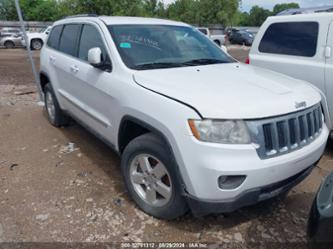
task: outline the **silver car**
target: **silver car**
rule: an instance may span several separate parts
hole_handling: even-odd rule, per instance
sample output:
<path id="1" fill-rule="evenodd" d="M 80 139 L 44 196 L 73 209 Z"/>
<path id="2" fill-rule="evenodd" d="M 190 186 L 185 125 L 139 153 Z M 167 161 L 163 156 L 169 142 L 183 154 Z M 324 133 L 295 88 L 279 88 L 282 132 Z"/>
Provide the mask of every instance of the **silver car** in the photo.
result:
<path id="1" fill-rule="evenodd" d="M 0 47 L 4 47 L 8 49 L 14 48 L 17 47 L 22 47 L 21 38 L 21 36 L 17 35 L 9 34 L 5 34 L 0 37 Z"/>

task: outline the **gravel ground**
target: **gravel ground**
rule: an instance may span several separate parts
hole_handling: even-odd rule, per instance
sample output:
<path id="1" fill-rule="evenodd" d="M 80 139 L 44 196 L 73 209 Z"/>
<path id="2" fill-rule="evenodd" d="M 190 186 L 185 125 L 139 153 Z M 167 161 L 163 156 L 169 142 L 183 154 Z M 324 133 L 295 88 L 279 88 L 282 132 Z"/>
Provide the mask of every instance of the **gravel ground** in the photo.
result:
<path id="1" fill-rule="evenodd" d="M 160 221 L 141 212 L 127 196 L 122 181 L 119 168 L 119 158 L 113 151 L 82 128 L 75 124 L 67 128 L 57 129 L 48 124 L 42 108 L 36 104 L 36 88 L 32 85 L 33 79 L 24 51 L 20 50 L 0 50 L 0 242 L 109 242 L 113 241 L 158 242 L 164 241 L 193 242 L 210 242 L 229 245 L 244 245 L 255 242 L 306 242 L 306 223 L 310 207 L 316 192 L 322 180 L 332 169 L 333 162 L 332 143 L 328 144 L 325 154 L 318 166 L 306 180 L 291 191 L 288 196 L 266 202 L 225 215 L 217 215 L 200 218 L 196 218 L 189 214 L 182 218 L 174 221 Z M 246 58 L 247 50 L 232 48 L 231 53 L 240 60 Z M 33 56 L 38 59 L 38 52 Z"/>

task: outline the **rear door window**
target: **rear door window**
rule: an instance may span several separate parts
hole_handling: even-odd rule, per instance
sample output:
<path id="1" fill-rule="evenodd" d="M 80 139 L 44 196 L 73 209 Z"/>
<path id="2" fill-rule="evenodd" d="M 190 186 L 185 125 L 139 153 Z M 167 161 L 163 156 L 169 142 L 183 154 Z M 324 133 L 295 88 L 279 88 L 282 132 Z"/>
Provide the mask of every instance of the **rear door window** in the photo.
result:
<path id="1" fill-rule="evenodd" d="M 259 47 L 259 51 L 263 53 L 267 53 L 289 55 L 295 56 L 312 57 L 316 54 L 319 28 L 319 24 L 316 22 L 286 22 L 284 23 L 275 23 L 269 26 L 260 43 Z"/>
<path id="2" fill-rule="evenodd" d="M 59 40 L 60 36 L 63 26 L 61 25 L 57 26 L 55 26 L 52 30 L 47 42 L 47 45 L 52 48 L 57 49 L 58 49 Z"/>
<path id="3" fill-rule="evenodd" d="M 77 56 L 77 42 L 81 27 L 81 25 L 77 24 L 68 24 L 70 25 L 65 25 L 65 26 L 61 35 L 60 41 L 59 48 L 60 51 L 72 56 Z"/>

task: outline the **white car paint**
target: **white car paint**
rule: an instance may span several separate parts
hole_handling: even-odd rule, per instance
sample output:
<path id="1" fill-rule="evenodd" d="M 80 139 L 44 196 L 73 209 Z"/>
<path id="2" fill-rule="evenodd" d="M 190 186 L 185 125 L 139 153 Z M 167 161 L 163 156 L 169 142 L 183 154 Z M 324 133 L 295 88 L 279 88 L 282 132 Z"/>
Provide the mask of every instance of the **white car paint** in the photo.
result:
<path id="1" fill-rule="evenodd" d="M 260 29 L 256 37 L 250 52 L 249 58 L 250 64 L 279 72 L 290 76 L 299 79 L 309 82 L 315 87 L 320 90 L 323 96 L 327 97 L 327 106 L 326 111 L 327 123 L 330 129 L 332 129 L 333 117 L 333 44 L 333 13 L 317 13 L 313 14 L 306 14 L 269 17 Z M 259 45 L 266 31 L 272 24 L 285 22 L 317 22 L 319 25 L 316 53 L 313 57 L 293 56 L 289 55 L 262 53 L 259 50 Z"/>
<path id="2" fill-rule="evenodd" d="M 220 35 L 216 35 L 212 34 L 210 30 L 208 28 L 204 27 L 198 27 L 197 29 L 217 44 L 221 46 L 225 46 L 226 36 L 222 34 Z"/>
<path id="3" fill-rule="evenodd" d="M 130 116 L 147 124 L 160 132 L 170 145 L 186 188 L 187 195 L 199 200 L 214 202 L 229 202 L 250 190 L 284 180 L 299 173 L 315 163 L 323 153 L 328 135 L 328 131 L 325 124 L 312 142 L 301 148 L 278 156 L 266 159 L 261 158 L 257 151 L 260 146 L 254 141 L 260 137 L 254 132 L 254 140 L 249 144 L 222 144 L 202 142 L 195 138 L 188 124 L 189 119 L 200 120 L 210 118 L 222 120 L 229 119 L 244 119 L 250 121 L 266 120 L 283 115 L 292 115 L 306 109 L 297 107 L 296 103 L 305 101 L 309 107 L 319 104 L 321 100 L 320 94 L 305 83 L 282 75 L 258 68 L 237 63 L 141 71 L 130 69 L 124 64 L 106 25 L 133 24 L 152 24 L 180 26 L 188 26 L 187 24 L 159 19 L 123 17 L 79 17 L 69 18 L 56 22 L 54 26 L 62 24 L 77 23 L 91 24 L 98 29 L 105 44 L 113 66 L 112 72 L 104 72 L 91 66 L 86 62 L 60 52 L 47 46 L 43 47 L 41 54 L 41 72 L 49 77 L 60 105 L 62 109 L 69 113 L 109 143 L 114 145 L 115 150 L 119 151 L 118 137 L 122 118 Z M 221 175 L 247 175 L 244 183 L 235 189 L 225 190 L 219 188 L 217 181 Z"/>
<path id="4" fill-rule="evenodd" d="M 235 63 L 229 64 L 222 64 L 202 66 L 198 72 L 196 67 L 181 68 L 165 70 L 142 71 L 134 73 L 135 80 L 141 85 L 153 90 L 180 100 L 194 106 L 206 118 L 243 119 L 251 119 L 262 118 L 281 115 L 292 111 L 296 111 L 295 102 L 306 101 L 310 107 L 321 101 L 321 97 L 319 93 L 313 90 L 311 86 L 306 86 L 303 82 L 292 79 L 283 75 L 258 68 Z M 191 94 L 183 94 L 187 89 L 191 89 Z M 240 106 L 243 108 L 230 108 L 230 106 Z M 279 103 L 279 108 L 276 108 L 276 103 Z M 259 95 L 261 100 L 257 101 Z M 221 80 L 221 78 L 229 80 Z"/>

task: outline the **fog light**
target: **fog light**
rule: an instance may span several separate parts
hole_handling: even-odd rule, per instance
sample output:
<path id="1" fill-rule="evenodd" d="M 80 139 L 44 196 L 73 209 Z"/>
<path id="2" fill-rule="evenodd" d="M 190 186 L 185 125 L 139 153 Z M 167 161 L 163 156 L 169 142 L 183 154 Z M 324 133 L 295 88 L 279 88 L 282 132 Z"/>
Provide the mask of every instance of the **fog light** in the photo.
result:
<path id="1" fill-rule="evenodd" d="M 246 176 L 242 175 L 234 176 L 236 175 L 232 175 L 230 176 L 220 176 L 218 179 L 218 184 L 219 188 L 226 190 L 230 190 L 235 189 L 241 185 L 244 181 L 246 178 Z"/>

